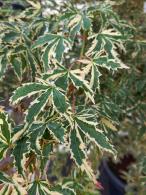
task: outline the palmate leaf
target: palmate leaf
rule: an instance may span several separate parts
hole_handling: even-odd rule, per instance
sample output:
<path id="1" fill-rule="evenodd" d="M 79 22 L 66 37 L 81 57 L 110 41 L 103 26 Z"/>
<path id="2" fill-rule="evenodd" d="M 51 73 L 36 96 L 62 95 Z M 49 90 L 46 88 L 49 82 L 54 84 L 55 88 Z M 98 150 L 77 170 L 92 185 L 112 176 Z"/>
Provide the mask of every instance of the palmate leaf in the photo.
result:
<path id="1" fill-rule="evenodd" d="M 27 193 L 26 189 L 23 186 L 22 188 L 22 183 L 21 184 L 20 182 L 20 178 L 16 177 L 16 175 L 15 175 L 12 177 L 9 176 L 1 172 L 0 173 L 0 181 L 1 187 L 0 194 L 3 195 L 15 194 L 16 195 L 26 195 Z M 23 184 L 24 186 L 24 182 L 23 180 Z M 21 178 L 21 183 L 22 181 L 22 180 Z"/>
<path id="2" fill-rule="evenodd" d="M 53 122 L 51 121 L 47 123 L 47 127 L 51 134 L 53 134 L 54 137 L 61 142 L 64 142 L 64 138 L 65 130 L 62 126 L 62 125 L 56 122 Z"/>
<path id="3" fill-rule="evenodd" d="M 65 48 L 71 48 L 71 45 L 72 43 L 70 39 L 57 34 L 52 34 L 48 33 L 38 38 L 38 40 L 36 40 L 32 47 L 32 49 L 43 46 L 43 45 L 47 44 L 47 48 L 46 46 L 42 59 L 44 64 L 44 69 L 47 70 L 47 63 L 49 62 L 51 58 L 55 58 L 59 63 L 62 59 L 63 55 L 65 51 Z M 49 58 L 49 61 L 48 60 Z"/>
<path id="4" fill-rule="evenodd" d="M 26 156 L 25 155 L 30 151 L 29 148 L 28 138 L 27 137 L 23 137 L 17 141 L 12 153 L 14 157 L 15 165 L 18 171 L 18 173 L 23 174 L 23 173 L 25 169 Z"/>
<path id="5" fill-rule="evenodd" d="M 112 4 L 116 3 L 115 4 L 117 3 L 113 1 L 108 1 L 110 2 L 103 2 L 105 3 L 99 2 L 98 1 L 97 5 L 92 6 L 88 8 L 88 12 L 90 13 L 91 11 L 91 13 L 95 12 L 99 12 L 101 17 L 101 22 L 102 28 L 104 28 L 108 26 L 108 24 L 111 24 L 111 22 L 118 23 L 119 23 L 119 17 L 116 12 L 114 12 L 112 8 Z"/>
<path id="6" fill-rule="evenodd" d="M 57 111 L 63 113 L 67 110 L 68 106 L 68 104 L 67 104 L 65 95 L 60 91 L 55 88 L 53 88 L 52 91 L 52 97 L 53 103 Z"/>
<path id="7" fill-rule="evenodd" d="M 120 68 L 127 68 L 127 66 L 122 63 L 119 59 L 108 59 L 107 56 L 98 56 L 94 57 L 91 61 L 89 60 L 84 59 L 79 61 L 82 63 L 87 65 L 82 69 L 83 73 L 85 72 L 86 75 L 86 69 L 88 69 L 87 75 L 90 71 L 91 72 L 91 76 L 90 83 L 91 88 L 95 89 L 100 87 L 99 84 L 100 84 L 100 80 L 99 79 L 101 75 L 101 73 L 100 73 L 98 68 L 101 67 L 103 67 L 109 70 L 111 69 L 113 70 L 117 70 L 118 68 L 122 69 Z"/>
<path id="8" fill-rule="evenodd" d="M 117 59 L 113 58 L 115 59 L 110 59 L 106 56 L 101 56 L 103 57 L 96 57 L 93 59 L 93 63 L 98 66 L 104 67 L 110 70 L 110 69 L 115 70 L 117 70 L 119 68 L 127 68 L 127 66 L 122 63 L 120 59 L 119 61 L 118 57 Z"/>
<path id="9" fill-rule="evenodd" d="M 33 101 L 32 102 L 26 114 L 26 122 L 29 124 L 33 123 L 33 121 L 37 118 L 41 111 L 43 111 L 45 107 L 49 100 L 51 102 L 54 109 L 59 113 L 64 113 L 67 109 L 69 105 L 68 105 L 66 97 L 61 91 L 59 88 L 49 85 L 51 84 L 47 85 L 45 82 L 45 85 L 42 79 L 43 84 L 39 83 L 29 83 L 24 85 L 16 90 L 10 101 L 15 104 L 21 100 L 26 97 L 29 97 L 37 93 L 41 93 L 41 95 Z"/>
<path id="10" fill-rule="evenodd" d="M 37 98 L 36 97 L 35 101 L 32 102 L 28 110 L 28 112 L 26 116 L 26 120 L 28 123 L 32 123 L 44 108 L 46 105 L 48 101 L 48 97 L 49 97 L 51 93 L 51 89 L 49 89 L 43 93 Z"/>
<path id="11" fill-rule="evenodd" d="M 70 186 L 68 186 L 68 183 L 63 183 L 65 184 L 54 186 L 56 187 L 51 188 L 52 191 L 55 191 L 61 194 L 62 195 L 76 195 L 76 191 L 75 193 L 74 189 L 70 188 Z"/>
<path id="12" fill-rule="evenodd" d="M 36 181 L 31 184 L 30 185 L 28 190 L 28 194 L 31 195 L 63 195 L 63 194 L 54 190 L 55 191 L 51 191 L 49 188 L 49 186 L 47 182 L 45 181 Z"/>
<path id="13" fill-rule="evenodd" d="M 14 95 L 11 97 L 10 102 L 12 102 L 14 104 L 18 103 L 20 101 L 26 97 L 29 97 L 33 95 L 42 91 L 44 91 L 48 89 L 48 86 L 40 83 L 25 83 L 27 84 L 23 84 L 22 86 L 15 90 Z"/>
<path id="14" fill-rule="evenodd" d="M 82 78 L 83 71 L 78 69 L 74 70 L 69 70 L 61 66 L 58 67 L 61 67 L 54 70 L 49 73 L 45 73 L 43 76 L 44 80 L 47 80 L 51 82 L 51 81 L 55 81 L 55 84 L 59 87 L 66 91 L 67 91 L 70 81 L 77 89 L 82 88 L 85 92 L 90 94 L 92 97 L 93 93 L 93 92 L 90 86 L 89 85 L 88 81 Z"/>
<path id="15" fill-rule="evenodd" d="M 11 142 L 11 126 L 9 122 L 8 124 L 8 117 L 5 113 L 1 111 L 0 114 L 0 159 L 4 157 L 4 155 L 9 148 L 10 148 Z"/>
<path id="16" fill-rule="evenodd" d="M 121 60 L 119 59 L 119 55 L 117 52 L 117 48 L 125 52 L 124 43 L 126 39 L 126 37 L 113 29 L 107 29 L 109 30 L 105 30 L 99 34 L 89 37 L 89 40 L 91 37 L 91 39 L 93 38 L 92 46 L 89 49 L 86 54 L 88 56 L 93 56 L 94 63 L 96 63 L 99 65 L 106 67 L 106 68 L 115 70 L 118 68 L 127 68 L 127 66 L 123 64 Z"/>
<path id="17" fill-rule="evenodd" d="M 41 140 L 44 134 L 46 129 L 53 135 L 54 139 L 57 139 L 58 141 L 63 143 L 64 142 L 64 138 L 65 130 L 60 123 L 51 121 L 48 121 L 48 122 L 44 124 L 40 122 L 36 122 L 32 124 L 31 128 L 30 126 L 28 133 L 27 134 L 28 138 L 29 136 L 28 141 L 30 149 L 36 153 L 38 155 L 46 155 L 45 152 L 46 150 L 47 152 L 47 146 L 46 148 L 42 148 L 40 144 L 40 140 Z M 49 144 L 48 146 L 48 150 L 50 148 Z"/>
<path id="18" fill-rule="evenodd" d="M 28 135 L 29 138 L 28 141 L 30 144 L 30 149 L 33 151 L 38 155 L 42 155 L 42 153 L 40 144 L 40 140 L 43 136 L 46 129 L 46 125 L 45 125 L 42 123 L 33 123 L 31 127 L 29 128 Z"/>
<path id="19" fill-rule="evenodd" d="M 83 171 L 85 171 L 89 178 L 95 183 L 96 183 L 96 178 L 94 173 L 93 172 L 92 168 L 88 165 L 87 158 L 86 148 L 85 144 L 82 139 L 81 135 L 81 131 L 77 128 L 77 125 L 75 128 L 71 130 L 69 140 L 69 147 L 71 155 L 71 158 L 73 158 L 77 166 Z"/>
<path id="20" fill-rule="evenodd" d="M 57 86 L 65 91 L 66 91 L 69 83 L 68 84 L 69 80 L 68 75 L 68 70 L 64 67 L 59 65 L 59 67 L 58 68 L 51 71 L 47 73 L 44 73 L 42 76 L 44 80 L 47 80 L 51 82 L 54 81 L 56 86 Z"/>
<path id="21" fill-rule="evenodd" d="M 97 55 L 91 60 L 84 59 L 80 60 L 79 61 L 79 62 L 86 65 L 86 66 L 82 68 L 82 73 L 84 76 L 84 77 L 90 73 L 91 74 L 90 81 L 90 85 L 91 89 L 95 90 L 100 88 L 100 79 L 101 74 L 98 68 L 101 67 L 103 67 L 109 70 L 111 69 L 114 70 L 125 68 L 129 68 L 117 57 L 118 58 L 113 58 L 111 59 L 104 55 L 104 56 Z"/>
<path id="22" fill-rule="evenodd" d="M 81 167 L 84 162 L 85 159 L 86 161 L 86 155 L 84 149 L 85 151 L 85 146 L 81 138 L 77 129 L 72 129 L 70 135 L 70 148 L 71 156 L 75 161 L 78 166 Z"/>
<path id="23" fill-rule="evenodd" d="M 113 147 L 109 142 L 108 138 L 104 135 L 102 131 L 96 128 L 96 124 L 93 122 L 91 122 L 84 119 L 86 118 L 80 117 L 76 117 L 75 119 L 77 126 L 88 138 L 89 139 L 95 143 L 101 150 L 104 150 L 109 152 L 115 154 L 115 151 Z"/>
<path id="24" fill-rule="evenodd" d="M 108 1 L 110 2 L 101 3 L 103 2 L 97 3 L 97 5 L 93 7 L 89 7 L 88 10 L 89 14 L 91 11 L 91 13 L 95 12 L 99 12 L 101 17 L 101 29 L 106 29 L 104 28 L 110 27 L 112 26 L 115 30 L 120 32 L 122 34 L 126 34 L 124 33 L 128 34 L 131 31 L 133 27 L 126 23 L 124 22 L 126 21 L 120 20 L 120 19 L 119 15 L 113 10 L 112 5 L 112 4 L 116 4 L 116 0 L 115 2 L 113 1 Z"/>
<path id="25" fill-rule="evenodd" d="M 99 77 L 100 79 L 101 74 L 98 69 L 97 64 L 95 64 L 93 60 L 81 59 L 83 60 L 79 60 L 79 62 L 86 65 L 86 66 L 82 68 L 82 73 L 84 77 L 90 73 L 91 74 L 90 81 L 89 85 L 92 90 L 93 88 L 94 92 L 95 90 L 100 88 L 100 82 Z"/>
<path id="26" fill-rule="evenodd" d="M 91 25 L 91 21 L 90 17 L 88 13 L 86 14 L 78 10 L 73 7 L 71 7 L 65 12 L 66 13 L 62 15 L 60 19 L 63 20 L 67 20 L 68 24 L 67 26 L 70 30 L 70 35 L 71 39 L 74 39 L 75 35 L 82 29 L 86 31 L 90 29 Z"/>

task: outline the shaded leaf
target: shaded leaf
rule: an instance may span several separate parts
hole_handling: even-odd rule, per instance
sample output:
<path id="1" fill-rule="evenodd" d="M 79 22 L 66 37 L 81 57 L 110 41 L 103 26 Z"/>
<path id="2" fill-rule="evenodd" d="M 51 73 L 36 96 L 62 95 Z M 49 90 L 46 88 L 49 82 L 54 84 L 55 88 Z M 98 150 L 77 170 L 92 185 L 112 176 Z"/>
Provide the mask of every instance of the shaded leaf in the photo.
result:
<path id="1" fill-rule="evenodd" d="M 26 161 L 25 156 L 29 151 L 29 146 L 28 139 L 24 137 L 25 138 L 22 138 L 16 142 L 16 146 L 15 147 L 13 150 L 13 154 L 15 161 L 15 165 L 17 169 L 19 174 L 23 174 L 23 172 L 25 169 L 25 163 Z"/>
<path id="2" fill-rule="evenodd" d="M 49 131 L 51 131 L 51 134 L 52 132 L 56 139 L 57 138 L 59 141 L 64 142 L 64 135 L 65 131 L 61 124 L 60 124 L 56 122 L 51 122 L 51 120 L 47 125 L 47 129 L 48 127 Z"/>
<path id="3" fill-rule="evenodd" d="M 15 73 L 19 80 L 23 79 L 22 78 L 22 65 L 20 61 L 21 60 L 16 59 L 15 57 L 12 61 L 12 64 L 14 68 Z"/>

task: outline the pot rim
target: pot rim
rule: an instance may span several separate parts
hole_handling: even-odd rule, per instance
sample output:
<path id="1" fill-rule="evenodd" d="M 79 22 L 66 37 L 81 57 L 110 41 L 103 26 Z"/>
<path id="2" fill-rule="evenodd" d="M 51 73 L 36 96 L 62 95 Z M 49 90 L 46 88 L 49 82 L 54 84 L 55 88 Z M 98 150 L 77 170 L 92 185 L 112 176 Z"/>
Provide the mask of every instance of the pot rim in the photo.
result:
<path id="1" fill-rule="evenodd" d="M 102 163 L 102 164 L 106 171 L 109 177 L 110 178 L 111 178 L 114 183 L 115 183 L 118 188 L 126 189 L 125 188 L 126 184 L 123 182 L 117 177 L 116 176 L 111 170 L 109 166 L 108 165 L 107 160 L 103 160 Z"/>

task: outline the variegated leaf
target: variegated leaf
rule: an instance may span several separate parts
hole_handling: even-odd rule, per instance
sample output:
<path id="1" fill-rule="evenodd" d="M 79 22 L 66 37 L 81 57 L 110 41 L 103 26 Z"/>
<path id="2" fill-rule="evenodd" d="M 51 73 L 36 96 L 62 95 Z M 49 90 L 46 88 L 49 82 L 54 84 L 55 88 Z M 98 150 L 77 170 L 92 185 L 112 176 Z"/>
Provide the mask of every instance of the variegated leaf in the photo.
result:
<path id="1" fill-rule="evenodd" d="M 107 29 L 109 30 L 105 30 L 98 34 L 94 36 L 88 37 L 90 38 L 88 39 L 93 38 L 92 46 L 89 49 L 86 53 L 87 56 L 93 56 L 98 59 L 104 59 L 104 64 L 106 68 L 116 70 L 114 69 L 121 68 L 128 68 L 127 66 L 123 64 L 121 60 L 119 59 L 119 55 L 117 51 L 117 48 L 125 52 L 125 46 L 124 48 L 125 38 L 126 40 L 125 36 L 118 32 L 113 29 Z M 104 58 L 102 58 L 102 57 L 104 53 Z M 96 63 L 99 65 L 100 65 L 100 63 Z M 103 64 L 102 62 L 101 66 Z"/>
<path id="2" fill-rule="evenodd" d="M 33 95 L 42 91 L 44 91 L 48 89 L 48 86 L 46 85 L 44 85 L 40 83 L 27 83 L 23 85 L 22 86 L 15 90 L 14 94 L 11 98 L 10 101 L 14 104 L 18 103 L 20 101 L 26 97 L 29 97 Z"/>
<path id="3" fill-rule="evenodd" d="M 68 23 L 68 25 L 67 25 L 70 30 L 70 35 L 71 39 L 74 39 L 75 35 L 82 29 L 86 31 L 90 29 L 91 25 L 91 21 L 90 16 L 86 13 L 85 15 L 83 12 L 79 11 L 76 9 L 72 7 L 70 7 L 67 12 L 63 15 L 62 14 L 61 20 L 65 20 L 66 19 Z"/>
<path id="4" fill-rule="evenodd" d="M 96 57 L 93 59 L 93 63 L 98 66 L 104 67 L 110 70 L 110 69 L 115 70 L 117 70 L 119 68 L 127 68 L 127 66 L 123 64 L 123 63 L 120 59 L 116 58 L 118 59 L 114 58 L 110 59 L 106 56 L 101 56 L 103 57 Z"/>
<path id="5" fill-rule="evenodd" d="M 114 131 L 117 131 L 117 129 L 112 122 L 112 121 L 106 118 L 103 118 L 102 116 L 101 120 L 102 124 L 109 128 L 110 129 Z"/>
<path id="6" fill-rule="evenodd" d="M 113 147 L 109 142 L 108 138 L 105 136 L 101 130 L 98 130 L 94 124 L 95 123 L 88 122 L 90 121 L 85 120 L 82 118 L 76 118 L 75 120 L 79 129 L 82 130 L 83 133 L 92 141 L 101 149 L 107 151 L 111 153 L 115 153 L 115 151 Z"/>
<path id="7" fill-rule="evenodd" d="M 64 37 L 60 35 L 54 34 L 48 34 L 50 33 L 46 34 L 38 38 L 34 44 L 33 43 L 32 49 L 43 46 L 43 45 L 47 44 L 48 46 L 46 48 L 45 53 L 42 58 L 45 66 L 44 65 L 45 69 L 46 69 L 48 61 L 48 59 L 50 60 L 51 58 L 55 58 L 56 60 L 60 62 L 62 59 L 63 55 L 65 51 L 65 48 L 71 48 L 71 41 L 67 38 Z M 48 55 L 47 53 L 48 51 Z"/>
<path id="8" fill-rule="evenodd" d="M 54 190 L 55 191 L 50 190 L 49 187 L 48 183 L 45 181 L 37 181 L 33 182 L 32 184 L 30 184 L 28 192 L 29 195 L 63 195 L 63 194 Z"/>
<path id="9" fill-rule="evenodd" d="M 30 149 L 36 153 L 37 155 L 41 155 L 42 153 L 40 144 L 40 140 L 44 134 L 45 130 L 46 130 L 46 126 L 42 123 L 33 123 L 31 127 L 29 129 L 28 135 L 29 137 Z"/>
<path id="10" fill-rule="evenodd" d="M 16 41 L 16 38 L 17 40 L 20 36 L 20 33 L 19 33 L 15 31 L 9 31 L 5 33 L 2 39 L 3 42 L 10 43 L 14 41 Z"/>
<path id="11" fill-rule="evenodd" d="M 9 194 L 16 195 L 27 195 L 27 192 L 24 186 L 23 188 L 24 183 L 25 184 L 23 179 L 21 179 L 17 177 L 15 176 L 17 175 L 14 175 L 11 177 L 1 172 L 0 173 L 0 181 L 1 187 L 0 194 L 3 195 L 11 195 Z"/>
<path id="12" fill-rule="evenodd" d="M 63 113 L 67 110 L 68 106 L 66 99 L 66 96 L 60 91 L 54 88 L 52 90 L 52 95 L 53 103 L 57 111 Z"/>
<path id="13" fill-rule="evenodd" d="M 92 91 L 92 88 L 95 92 L 95 90 L 100 88 L 100 82 L 99 77 L 100 79 L 101 74 L 98 69 L 97 65 L 95 64 L 93 60 L 89 60 L 83 59 L 84 60 L 79 60 L 79 62 L 86 65 L 86 66 L 82 68 L 82 74 L 83 80 L 89 73 L 91 74 L 89 88 L 91 88 Z"/>
<path id="14" fill-rule="evenodd" d="M 85 171 L 89 178 L 95 183 L 96 183 L 96 179 L 95 174 L 94 174 L 92 169 L 88 163 L 87 160 L 86 148 L 85 144 L 82 139 L 80 133 L 81 135 L 81 133 L 77 126 L 76 125 L 75 129 L 71 130 L 70 135 L 69 141 L 70 145 L 69 144 L 71 155 L 71 156 L 75 161 L 76 165 L 83 171 Z"/>
<path id="15" fill-rule="evenodd" d="M 71 157 L 75 160 L 76 164 L 80 167 L 82 166 L 83 162 L 86 158 L 86 155 L 84 149 L 85 151 L 85 146 L 77 129 L 72 129 L 70 133 L 70 139 L 69 137 L 70 141 L 69 139 L 70 147 Z"/>
<path id="16" fill-rule="evenodd" d="M 28 110 L 28 112 L 26 116 L 26 120 L 29 124 L 33 122 L 44 108 L 46 105 L 48 101 L 49 97 L 51 94 L 51 89 L 49 89 L 43 93 L 31 103 L 31 105 Z"/>
<path id="17" fill-rule="evenodd" d="M 99 77 L 100 79 L 101 74 L 96 66 L 95 66 L 93 63 L 91 72 L 91 76 L 90 85 L 92 89 L 93 87 L 93 90 L 99 89 L 100 87 L 100 82 Z"/>
<path id="18" fill-rule="evenodd" d="M 0 159 L 4 157 L 4 155 L 9 147 L 10 147 L 11 143 L 11 126 L 9 122 L 8 121 L 8 117 L 2 110 L 0 113 Z"/>
<path id="19" fill-rule="evenodd" d="M 70 73 L 70 78 L 75 87 L 79 88 L 79 87 L 83 88 L 86 92 L 89 92 L 92 96 L 93 92 L 88 83 L 84 78 L 84 80 L 79 76 L 75 75 L 74 73 Z"/>
<path id="20" fill-rule="evenodd" d="M 46 80 L 51 81 L 49 82 L 55 81 L 55 85 L 60 88 L 66 91 L 68 86 L 68 70 L 65 68 L 61 66 L 59 66 L 58 68 L 57 66 L 57 69 L 52 70 L 54 71 L 51 71 L 48 73 L 43 74 L 43 79 Z"/>
<path id="21" fill-rule="evenodd" d="M 7 68 L 8 60 L 6 55 L 1 55 L 0 58 L 0 79 L 4 76 L 4 72 L 5 73 Z"/>
<path id="22" fill-rule="evenodd" d="M 62 126 L 62 125 L 56 122 L 51 122 L 51 121 L 47 123 L 47 127 L 49 130 L 51 134 L 53 134 L 54 137 L 61 142 L 64 142 L 64 136 L 65 130 Z"/>
<path id="23" fill-rule="evenodd" d="M 25 156 L 29 151 L 29 147 L 28 138 L 26 137 L 24 137 L 20 139 L 14 144 L 16 144 L 13 150 L 13 154 L 15 161 L 15 165 L 18 171 L 18 173 L 23 174 L 24 170 L 25 170 L 26 156 Z"/>
<path id="24" fill-rule="evenodd" d="M 55 186 L 52 188 L 50 189 L 53 191 L 55 191 L 61 194 L 62 195 L 76 195 L 76 194 L 75 190 L 69 187 L 68 184 L 69 183 L 64 183 L 63 185 L 59 185 Z"/>
<path id="25" fill-rule="evenodd" d="M 13 60 L 12 58 L 12 65 L 14 69 L 14 71 L 19 80 L 23 79 L 22 78 L 22 65 L 20 59 L 18 59 L 14 58 Z"/>
<path id="26" fill-rule="evenodd" d="M 91 96 L 93 93 L 93 92 L 88 82 L 88 81 L 83 78 L 82 77 L 83 71 L 82 71 L 78 69 L 74 70 L 70 70 L 70 71 L 67 69 L 63 67 L 60 67 L 60 69 L 58 68 L 53 71 L 52 71 L 49 73 L 44 74 L 43 77 L 45 80 L 49 80 L 50 82 L 55 80 L 55 84 L 59 87 L 63 89 L 63 90 L 67 90 L 67 88 L 69 84 L 70 80 L 71 81 L 73 85 L 77 88 L 81 88 L 86 92 L 90 93 Z"/>

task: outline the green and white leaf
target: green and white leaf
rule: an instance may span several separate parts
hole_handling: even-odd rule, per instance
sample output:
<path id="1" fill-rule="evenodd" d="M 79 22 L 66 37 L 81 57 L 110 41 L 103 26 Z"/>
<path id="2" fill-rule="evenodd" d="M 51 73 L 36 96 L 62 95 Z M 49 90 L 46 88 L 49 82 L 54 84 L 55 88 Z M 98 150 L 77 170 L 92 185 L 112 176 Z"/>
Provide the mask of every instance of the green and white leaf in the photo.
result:
<path id="1" fill-rule="evenodd" d="M 10 147 L 11 143 L 11 126 L 9 122 L 8 121 L 8 115 L 7 115 L 3 112 L 1 110 L 0 115 L 0 159 L 3 158 L 8 148 Z"/>
<path id="2" fill-rule="evenodd" d="M 19 80 L 22 80 L 22 65 L 20 59 L 14 58 L 12 61 L 12 65 L 14 69 L 15 73 Z"/>
<path id="3" fill-rule="evenodd" d="M 43 46 L 43 45 L 47 45 L 47 47 L 45 49 L 42 59 L 44 64 L 44 68 L 45 70 L 49 68 L 47 65 L 48 62 L 50 62 L 50 59 L 55 59 L 59 62 L 61 62 L 66 48 L 70 49 L 72 43 L 70 39 L 57 34 L 52 34 L 48 33 L 38 38 L 38 40 L 36 40 L 32 47 L 32 49 Z"/>
<path id="4" fill-rule="evenodd" d="M 37 116 L 39 115 L 42 110 L 43 112 L 43 110 L 47 103 L 50 95 L 51 95 L 51 89 L 48 89 L 32 102 L 27 112 L 26 119 L 27 123 L 29 123 L 29 124 L 33 122 L 35 119 L 36 121 Z"/>
<path id="5" fill-rule="evenodd" d="M 87 159 L 86 148 L 85 144 L 82 139 L 80 134 L 80 130 L 79 130 L 76 125 L 75 129 L 72 129 L 70 133 L 69 141 L 69 145 L 71 156 L 75 161 L 76 165 L 83 171 L 85 171 L 88 176 L 94 183 L 96 182 L 96 178 L 91 167 L 88 164 Z"/>
<path id="6" fill-rule="evenodd" d="M 24 137 L 22 138 L 17 141 L 15 146 L 13 150 L 13 153 L 16 169 L 17 167 L 18 173 L 23 174 L 23 173 L 25 169 L 26 158 L 26 154 L 31 150 L 29 150 L 30 146 L 29 148 L 28 138 L 26 137 Z"/>
<path id="7" fill-rule="evenodd" d="M 93 92 L 90 86 L 88 81 L 84 79 L 83 75 L 83 71 L 82 71 L 78 69 L 74 70 L 70 70 L 70 71 L 63 67 L 60 67 L 49 73 L 44 74 L 43 77 L 44 79 L 49 81 L 50 82 L 54 81 L 57 86 L 66 91 L 68 87 L 69 83 L 69 82 L 73 82 L 72 83 L 77 89 L 82 88 L 85 92 L 90 94 L 92 97 L 93 93 Z"/>
<path id="8" fill-rule="evenodd" d="M 62 125 L 56 122 L 49 121 L 47 124 L 47 127 L 51 134 L 53 134 L 54 137 L 61 142 L 64 142 L 64 138 L 65 130 L 62 126 Z"/>
<path id="9" fill-rule="evenodd" d="M 42 123 L 33 123 L 31 127 L 29 128 L 28 137 L 29 137 L 30 149 L 36 153 L 37 155 L 41 155 L 42 153 L 40 144 L 40 140 L 44 134 L 45 130 L 46 130 L 46 126 Z"/>
<path id="10" fill-rule="evenodd" d="M 60 66 L 57 66 L 57 68 L 49 72 L 42 75 L 43 79 L 48 81 L 50 82 L 54 81 L 55 85 L 60 88 L 64 90 L 65 92 L 67 89 L 69 80 L 68 82 L 68 70 L 62 66 L 58 65 Z"/>
<path id="11" fill-rule="evenodd" d="M 78 61 L 81 63 L 86 65 L 82 68 L 82 74 L 83 80 L 89 73 L 91 74 L 89 87 L 95 91 L 95 90 L 100 88 L 100 82 L 99 77 L 100 79 L 101 74 L 98 69 L 97 65 L 95 64 L 93 60 L 91 60 L 83 59 Z"/>
<path id="12" fill-rule="evenodd" d="M 63 195 L 63 194 L 58 192 L 54 190 L 55 191 L 49 190 L 49 186 L 47 182 L 45 181 L 36 181 L 31 184 L 29 186 L 28 194 L 31 195 Z"/>
<path id="13" fill-rule="evenodd" d="M 37 93 L 44 91 L 48 89 L 48 86 L 40 83 L 25 83 L 27 84 L 23 84 L 22 86 L 15 90 L 14 94 L 13 95 L 10 100 L 10 102 L 13 102 L 11 103 L 16 104 L 23 99 L 27 97 L 29 97 Z"/>
<path id="14" fill-rule="evenodd" d="M 91 21 L 90 16 L 87 12 L 86 14 L 72 7 L 68 8 L 68 9 L 64 15 L 62 15 L 61 20 L 67 20 L 67 26 L 70 30 L 70 35 L 71 39 L 74 39 L 75 35 L 82 29 L 86 31 L 89 30 L 90 30 L 92 24 Z"/>
<path id="15" fill-rule="evenodd" d="M 56 110 L 57 111 L 62 113 L 66 112 L 67 108 L 68 108 L 68 104 L 66 98 L 66 96 L 60 91 L 55 88 L 53 88 L 52 91 L 52 96 L 53 104 Z"/>
<path id="16" fill-rule="evenodd" d="M 26 189 L 23 186 L 22 188 L 22 183 L 20 183 L 20 179 L 15 175 L 12 177 L 9 176 L 1 172 L 0 173 L 0 182 L 2 189 L 1 187 L 0 194 L 3 195 L 8 195 L 12 194 L 19 195 L 26 195 L 27 193 Z M 24 181 L 23 184 L 24 186 Z M 22 179 L 21 180 L 22 182 Z"/>
<path id="17" fill-rule="evenodd" d="M 104 135 L 102 131 L 96 128 L 96 123 L 88 121 L 83 118 L 79 118 L 78 116 L 75 120 L 78 127 L 88 138 L 92 141 L 102 150 L 108 151 L 109 152 L 115 154 L 115 151 L 113 147 L 109 142 L 108 138 Z"/>
<path id="18" fill-rule="evenodd" d="M 69 140 L 70 146 L 69 146 L 71 154 L 71 158 L 73 158 L 78 166 L 81 167 L 83 163 L 84 159 L 85 161 L 87 157 L 84 150 L 85 150 L 85 146 L 84 142 L 83 142 L 78 130 L 79 129 L 72 129 L 70 133 L 70 135 Z"/>
<path id="19" fill-rule="evenodd" d="M 71 72 L 70 74 L 70 78 L 74 86 L 78 88 L 80 87 L 84 89 L 85 92 L 88 92 L 92 97 L 93 93 L 93 92 L 88 82 L 88 80 L 87 82 L 84 78 L 83 80 L 82 77 L 75 74 Z"/>
<path id="20" fill-rule="evenodd" d="M 17 40 L 20 36 L 20 33 L 19 33 L 15 31 L 8 31 L 10 32 L 6 32 L 2 38 L 2 41 L 5 42 L 10 43 Z"/>
<path id="21" fill-rule="evenodd" d="M 58 185 L 55 186 L 51 188 L 52 191 L 56 191 L 61 194 L 64 195 L 76 195 L 76 193 L 74 189 L 71 188 L 73 187 L 70 187 L 68 182 L 65 182 L 65 183 Z"/>
<path id="22" fill-rule="evenodd" d="M 4 76 L 7 68 L 8 60 L 6 55 L 1 55 L 0 58 L 0 79 Z"/>
<path id="23" fill-rule="evenodd" d="M 92 45 L 86 53 L 87 57 L 92 56 L 96 59 L 104 57 L 102 56 L 106 57 L 105 64 L 104 62 L 104 67 L 115 70 L 115 69 L 120 68 L 129 68 L 119 59 L 119 55 L 117 51 L 117 47 L 120 50 L 125 52 L 125 46 L 124 48 L 125 39 L 124 35 L 118 32 L 113 29 L 107 29 L 109 30 L 104 30 L 100 33 L 89 37 L 89 40 L 93 38 Z"/>

